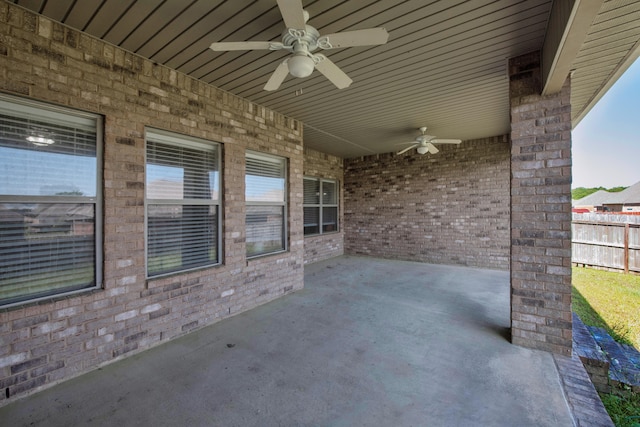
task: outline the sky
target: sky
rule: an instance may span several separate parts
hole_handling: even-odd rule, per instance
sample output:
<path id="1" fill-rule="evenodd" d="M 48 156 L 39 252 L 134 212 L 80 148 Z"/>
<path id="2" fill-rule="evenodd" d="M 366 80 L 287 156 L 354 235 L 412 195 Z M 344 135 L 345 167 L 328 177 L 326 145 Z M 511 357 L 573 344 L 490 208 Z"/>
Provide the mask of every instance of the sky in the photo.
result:
<path id="1" fill-rule="evenodd" d="M 630 186 L 640 181 L 640 59 L 638 59 L 618 80 L 573 130 L 572 136 L 573 158 L 573 179 L 572 188 L 583 187 L 603 187 Z"/>
<path id="2" fill-rule="evenodd" d="M 80 192 L 83 197 L 96 197 L 96 158 L 89 156 L 78 156 L 45 150 L 31 150 L 1 146 L 0 151 L 0 168 L 3 172 L 0 176 L 0 194 L 22 196 L 49 196 L 64 192 Z"/>

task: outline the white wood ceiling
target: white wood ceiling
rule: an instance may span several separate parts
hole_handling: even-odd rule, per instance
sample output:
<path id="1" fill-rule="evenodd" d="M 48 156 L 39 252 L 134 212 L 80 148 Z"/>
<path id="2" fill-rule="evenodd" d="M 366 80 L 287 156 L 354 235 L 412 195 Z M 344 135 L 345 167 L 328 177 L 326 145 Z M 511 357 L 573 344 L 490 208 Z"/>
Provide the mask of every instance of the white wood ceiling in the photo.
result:
<path id="1" fill-rule="evenodd" d="M 316 71 L 307 79 L 288 78 L 277 92 L 265 92 L 262 88 L 276 67 L 287 56 L 284 51 L 214 52 L 207 48 L 214 41 L 279 40 L 284 26 L 275 0 L 14 0 L 15 3 L 201 80 L 305 122 L 305 145 L 321 151 L 345 157 L 396 151 L 399 143 L 414 140 L 420 126 L 428 126 L 428 133 L 443 138 L 473 139 L 509 133 L 508 82 L 506 67 L 508 58 L 540 49 L 543 43 L 552 0 L 302 0 L 311 17 L 309 23 L 323 34 L 374 27 L 385 27 L 390 35 L 387 45 L 368 47 L 355 47 L 325 51 L 326 55 L 354 80 L 348 89 L 338 90 Z M 593 104 L 639 53 L 640 27 L 640 2 L 636 0 L 611 0 L 605 2 L 575 63 L 572 100 L 574 122 L 580 119 Z"/>

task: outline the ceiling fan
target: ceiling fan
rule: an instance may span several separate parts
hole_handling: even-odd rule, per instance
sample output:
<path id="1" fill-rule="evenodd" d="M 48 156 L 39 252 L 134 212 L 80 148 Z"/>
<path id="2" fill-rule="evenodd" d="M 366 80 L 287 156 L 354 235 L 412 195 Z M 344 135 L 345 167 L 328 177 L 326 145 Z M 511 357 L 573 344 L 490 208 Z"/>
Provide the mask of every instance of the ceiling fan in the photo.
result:
<path id="1" fill-rule="evenodd" d="M 422 155 L 426 154 L 428 152 L 432 154 L 438 153 L 439 151 L 434 144 L 460 144 L 462 141 L 458 139 L 439 139 L 434 136 L 426 134 L 427 127 L 421 127 L 419 130 L 421 131 L 421 135 L 416 138 L 417 143 L 411 142 L 402 144 L 412 144 L 411 146 L 402 150 L 397 153 L 398 156 L 412 149 L 417 147 L 417 152 Z"/>
<path id="2" fill-rule="evenodd" d="M 377 45 L 385 44 L 388 39 L 388 32 L 383 28 L 377 28 L 349 31 L 321 36 L 315 28 L 306 24 L 309 17 L 308 11 L 303 10 L 302 0 L 276 0 L 286 27 L 282 35 L 282 42 L 258 41 L 236 42 L 222 42 L 212 43 L 210 48 L 215 51 L 252 50 L 287 50 L 292 54 L 278 66 L 265 85 L 263 90 L 272 91 L 278 89 L 289 73 L 297 78 L 309 77 L 315 68 L 340 89 L 347 87 L 353 82 L 343 71 L 323 54 L 312 54 L 318 49 L 324 50 L 356 46 Z"/>

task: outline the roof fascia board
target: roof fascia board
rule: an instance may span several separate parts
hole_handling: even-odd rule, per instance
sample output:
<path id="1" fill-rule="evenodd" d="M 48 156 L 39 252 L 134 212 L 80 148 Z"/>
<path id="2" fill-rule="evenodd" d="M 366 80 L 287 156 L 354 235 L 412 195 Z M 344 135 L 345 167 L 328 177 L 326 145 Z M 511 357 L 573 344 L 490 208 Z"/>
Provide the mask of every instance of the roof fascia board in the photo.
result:
<path id="1" fill-rule="evenodd" d="M 543 95 L 553 94 L 560 91 L 570 73 L 573 64 L 585 40 L 591 26 L 602 6 L 604 0 L 555 0 L 552 5 L 547 31 L 542 51 Z"/>

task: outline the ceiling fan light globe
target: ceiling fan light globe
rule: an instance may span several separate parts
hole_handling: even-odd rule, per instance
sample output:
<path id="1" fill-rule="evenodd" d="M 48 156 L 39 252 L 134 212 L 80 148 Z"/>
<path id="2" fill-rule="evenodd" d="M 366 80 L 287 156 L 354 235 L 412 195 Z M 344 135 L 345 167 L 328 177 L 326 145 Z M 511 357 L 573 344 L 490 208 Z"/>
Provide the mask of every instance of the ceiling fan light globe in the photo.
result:
<path id="1" fill-rule="evenodd" d="M 311 75 L 314 69 L 315 65 L 314 61 L 310 57 L 302 55 L 296 55 L 288 60 L 288 64 L 289 72 L 292 76 L 296 77 L 301 78 L 307 77 Z"/>
<path id="2" fill-rule="evenodd" d="M 421 146 L 417 148 L 417 152 L 422 155 L 426 154 L 428 152 L 428 148 L 425 146 Z"/>
<path id="3" fill-rule="evenodd" d="M 53 139 L 45 136 L 40 135 L 34 136 L 27 136 L 26 140 L 37 146 L 48 146 L 54 144 L 55 142 Z"/>

